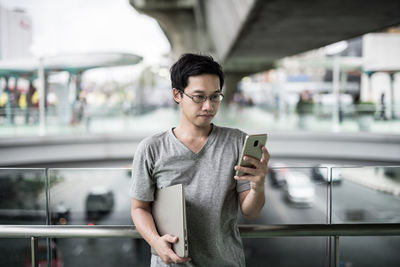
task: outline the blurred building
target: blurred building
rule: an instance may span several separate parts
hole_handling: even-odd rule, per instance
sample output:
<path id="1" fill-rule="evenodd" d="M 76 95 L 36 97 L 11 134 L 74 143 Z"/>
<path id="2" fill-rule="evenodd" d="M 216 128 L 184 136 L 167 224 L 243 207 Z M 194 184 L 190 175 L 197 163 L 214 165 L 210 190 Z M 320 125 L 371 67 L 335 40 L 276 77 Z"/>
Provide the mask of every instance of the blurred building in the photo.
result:
<path id="1" fill-rule="evenodd" d="M 383 112 L 382 116 L 386 118 L 397 118 L 399 114 L 400 95 L 399 91 L 400 87 L 400 79 L 399 75 L 400 69 L 400 32 L 390 32 L 388 33 L 372 33 L 363 36 L 363 73 L 364 73 L 361 85 L 361 99 L 365 101 L 372 101 L 376 103 L 380 103 L 384 109 L 381 111 Z"/>
<path id="2" fill-rule="evenodd" d="M 0 59 L 3 60 L 7 59 L 26 58 L 31 56 L 30 49 L 32 42 L 32 21 L 30 17 L 22 10 L 18 9 L 14 10 L 7 10 L 0 6 Z"/>
<path id="3" fill-rule="evenodd" d="M 289 105 L 293 106 L 301 92 L 310 91 L 314 96 L 314 101 L 319 102 L 325 107 L 335 105 L 339 106 L 355 104 L 361 101 L 370 101 L 378 105 L 386 107 L 385 113 L 387 118 L 396 118 L 399 114 L 400 95 L 398 91 L 400 84 L 399 74 L 400 66 L 400 34 L 392 30 L 390 32 L 372 33 L 293 56 L 284 58 L 278 62 L 275 69 L 257 74 L 243 80 L 240 87 L 245 94 L 252 95 L 260 104 L 273 105 L 277 98 L 284 98 Z M 334 104 L 338 100 L 341 104 Z"/>

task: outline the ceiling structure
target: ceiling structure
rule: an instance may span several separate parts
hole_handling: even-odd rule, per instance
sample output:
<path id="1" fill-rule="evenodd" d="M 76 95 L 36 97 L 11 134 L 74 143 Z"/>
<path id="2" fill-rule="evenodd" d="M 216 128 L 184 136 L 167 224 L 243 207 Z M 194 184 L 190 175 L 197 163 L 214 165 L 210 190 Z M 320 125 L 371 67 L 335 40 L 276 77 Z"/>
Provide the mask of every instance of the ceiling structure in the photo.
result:
<path id="1" fill-rule="evenodd" d="M 362 35 L 369 32 L 379 31 L 388 27 L 400 24 L 400 1 L 396 0 L 373 1 L 365 0 L 337 0 L 333 1 L 313 0 L 292 1 L 287 0 L 167 0 L 130 0 L 131 5 L 136 9 L 157 19 L 161 27 L 170 41 L 174 53 L 178 55 L 184 52 L 194 51 L 211 53 L 217 56 L 224 66 L 225 71 L 232 72 L 252 73 L 268 69 L 274 66 L 276 60 L 330 44 Z"/>

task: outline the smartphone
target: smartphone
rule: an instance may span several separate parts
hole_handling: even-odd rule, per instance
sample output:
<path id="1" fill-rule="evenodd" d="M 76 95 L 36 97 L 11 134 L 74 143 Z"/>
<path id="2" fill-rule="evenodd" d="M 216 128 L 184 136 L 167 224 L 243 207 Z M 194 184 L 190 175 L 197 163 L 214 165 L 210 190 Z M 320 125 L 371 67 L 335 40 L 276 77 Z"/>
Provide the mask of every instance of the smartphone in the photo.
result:
<path id="1" fill-rule="evenodd" d="M 253 165 L 242 159 L 245 155 L 253 157 L 261 160 L 262 154 L 261 146 L 266 144 L 267 138 L 267 134 L 259 134 L 257 135 L 247 135 L 245 139 L 238 165 L 245 167 L 253 167 Z M 236 171 L 236 176 L 242 176 L 246 173 L 244 173 L 240 171 Z"/>

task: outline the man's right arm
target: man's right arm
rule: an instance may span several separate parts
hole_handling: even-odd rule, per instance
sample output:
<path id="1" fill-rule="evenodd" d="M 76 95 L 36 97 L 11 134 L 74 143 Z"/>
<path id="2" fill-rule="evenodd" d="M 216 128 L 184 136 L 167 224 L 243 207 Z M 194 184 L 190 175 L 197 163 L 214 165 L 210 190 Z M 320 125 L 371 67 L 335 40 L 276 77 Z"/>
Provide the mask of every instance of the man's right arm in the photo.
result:
<path id="1" fill-rule="evenodd" d="M 171 243 L 176 243 L 178 240 L 178 238 L 167 234 L 168 235 L 160 236 L 157 232 L 154 221 L 151 211 L 150 202 L 145 201 L 141 201 L 131 197 L 131 216 L 136 228 L 141 235 L 146 241 L 157 253 L 160 257 L 166 264 L 187 262 L 191 258 L 181 258 L 175 254 L 171 247 Z"/>

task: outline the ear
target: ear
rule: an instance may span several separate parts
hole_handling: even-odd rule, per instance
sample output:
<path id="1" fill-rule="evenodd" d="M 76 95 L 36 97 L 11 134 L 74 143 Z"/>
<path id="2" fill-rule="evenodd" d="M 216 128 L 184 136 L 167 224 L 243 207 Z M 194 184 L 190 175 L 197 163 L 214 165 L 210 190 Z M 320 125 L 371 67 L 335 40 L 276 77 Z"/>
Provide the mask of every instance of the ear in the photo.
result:
<path id="1" fill-rule="evenodd" d="M 173 98 L 175 102 L 179 104 L 182 98 L 182 94 L 181 93 L 178 89 L 174 88 L 173 89 Z"/>

